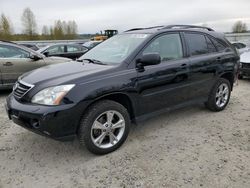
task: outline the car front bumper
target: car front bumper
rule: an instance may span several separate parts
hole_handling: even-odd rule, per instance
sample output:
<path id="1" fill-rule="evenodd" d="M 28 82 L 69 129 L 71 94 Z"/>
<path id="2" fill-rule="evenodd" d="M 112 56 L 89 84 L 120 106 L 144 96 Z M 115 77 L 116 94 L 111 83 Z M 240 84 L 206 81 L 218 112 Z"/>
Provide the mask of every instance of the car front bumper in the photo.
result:
<path id="1" fill-rule="evenodd" d="M 5 106 L 9 119 L 15 123 L 29 130 L 38 134 L 62 141 L 73 140 L 76 135 L 78 125 L 81 117 L 83 106 L 74 104 L 70 104 L 57 106 L 48 106 L 32 104 L 28 104 L 22 103 L 16 100 L 11 93 L 6 100 Z"/>
<path id="2" fill-rule="evenodd" d="M 242 61 L 241 66 L 239 70 L 239 75 L 244 76 L 250 76 L 250 63 L 243 63 Z"/>
<path id="3" fill-rule="evenodd" d="M 246 76 L 250 76 L 250 68 L 240 68 L 239 71 L 239 75 Z"/>

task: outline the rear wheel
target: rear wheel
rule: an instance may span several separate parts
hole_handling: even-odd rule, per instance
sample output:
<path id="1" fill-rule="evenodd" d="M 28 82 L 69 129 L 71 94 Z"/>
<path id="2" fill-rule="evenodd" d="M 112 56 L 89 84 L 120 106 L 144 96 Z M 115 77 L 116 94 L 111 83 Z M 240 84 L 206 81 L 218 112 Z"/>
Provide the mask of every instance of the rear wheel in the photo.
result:
<path id="1" fill-rule="evenodd" d="M 227 105 L 230 99 L 231 91 L 231 85 L 229 81 L 223 78 L 220 78 L 214 86 L 211 91 L 207 102 L 206 104 L 207 108 L 211 110 L 212 111 L 222 111 Z"/>
<path id="2" fill-rule="evenodd" d="M 116 102 L 108 100 L 104 100 L 96 103 L 90 107 L 81 120 L 79 129 L 78 134 L 80 143 L 85 145 L 90 152 L 97 154 L 106 154 L 115 150 L 119 148 L 123 144 L 127 137 L 129 132 L 130 122 L 129 115 L 126 108 L 120 104 Z"/>

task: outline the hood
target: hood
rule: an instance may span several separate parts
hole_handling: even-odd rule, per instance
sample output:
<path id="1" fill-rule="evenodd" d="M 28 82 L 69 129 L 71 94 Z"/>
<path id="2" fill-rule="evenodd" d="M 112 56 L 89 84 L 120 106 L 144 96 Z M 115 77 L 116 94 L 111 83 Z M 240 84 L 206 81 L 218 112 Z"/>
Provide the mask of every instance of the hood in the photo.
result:
<path id="1" fill-rule="evenodd" d="M 250 63 L 250 51 L 246 51 L 248 52 L 244 52 L 244 53 L 240 55 L 240 62 L 245 63 Z"/>
<path id="2" fill-rule="evenodd" d="M 64 63 L 46 66 L 32 71 L 25 74 L 20 77 L 20 79 L 27 83 L 35 85 L 40 83 L 43 82 L 50 82 L 47 84 L 52 85 L 58 85 L 63 83 L 70 82 L 70 81 L 96 73 L 109 69 L 113 68 L 113 66 L 104 65 L 100 65 L 88 63 L 85 63 L 72 61 L 70 62 Z"/>

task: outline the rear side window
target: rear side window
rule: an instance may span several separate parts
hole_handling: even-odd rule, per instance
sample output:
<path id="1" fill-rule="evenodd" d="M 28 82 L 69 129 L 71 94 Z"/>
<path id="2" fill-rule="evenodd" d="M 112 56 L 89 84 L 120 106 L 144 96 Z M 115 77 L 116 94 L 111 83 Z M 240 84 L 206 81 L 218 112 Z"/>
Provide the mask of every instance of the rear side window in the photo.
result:
<path id="1" fill-rule="evenodd" d="M 206 36 L 206 39 L 208 50 L 211 54 L 212 53 L 217 51 L 214 45 L 210 39 L 210 38 Z"/>
<path id="2" fill-rule="evenodd" d="M 57 45 L 55 46 L 50 47 L 45 51 L 48 52 L 50 53 L 48 54 L 55 54 L 64 53 L 64 45 Z"/>
<path id="3" fill-rule="evenodd" d="M 223 44 L 217 40 L 213 38 L 211 38 L 211 39 L 213 43 L 216 47 L 219 52 L 224 51 L 227 47 Z"/>
<path id="4" fill-rule="evenodd" d="M 68 45 L 67 48 L 67 52 L 80 52 L 81 51 L 81 47 L 79 46 L 72 45 Z"/>
<path id="5" fill-rule="evenodd" d="M 201 34 L 191 33 L 187 33 L 185 34 L 189 49 L 189 51 L 192 56 L 196 55 L 200 55 L 209 53 L 208 46 L 205 36 Z"/>
<path id="6" fill-rule="evenodd" d="M 161 60 L 164 61 L 179 59 L 183 57 L 182 43 L 181 42 L 180 35 L 176 33 L 172 34 L 167 34 L 159 37 L 154 40 L 149 44 L 143 52 L 143 54 L 152 53 L 159 53 L 160 57 L 161 55 Z"/>

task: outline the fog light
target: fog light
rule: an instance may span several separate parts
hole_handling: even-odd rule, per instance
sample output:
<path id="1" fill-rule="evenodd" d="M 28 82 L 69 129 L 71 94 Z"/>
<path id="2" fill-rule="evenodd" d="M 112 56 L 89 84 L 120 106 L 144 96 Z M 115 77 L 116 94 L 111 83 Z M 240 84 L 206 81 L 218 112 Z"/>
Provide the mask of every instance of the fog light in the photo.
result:
<path id="1" fill-rule="evenodd" d="M 49 132 L 45 131 L 42 132 L 49 136 L 51 134 Z"/>
<path id="2" fill-rule="evenodd" d="M 35 119 L 32 119 L 30 122 L 32 127 L 36 129 L 40 127 L 40 125 L 39 120 Z"/>

